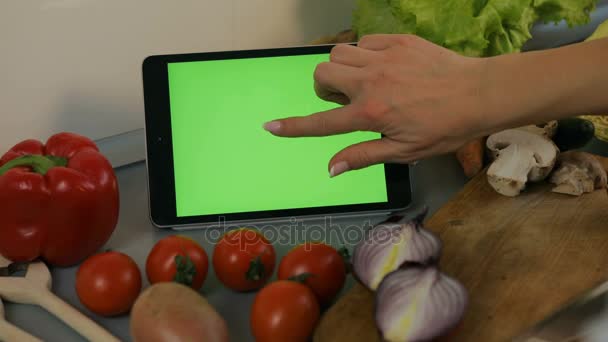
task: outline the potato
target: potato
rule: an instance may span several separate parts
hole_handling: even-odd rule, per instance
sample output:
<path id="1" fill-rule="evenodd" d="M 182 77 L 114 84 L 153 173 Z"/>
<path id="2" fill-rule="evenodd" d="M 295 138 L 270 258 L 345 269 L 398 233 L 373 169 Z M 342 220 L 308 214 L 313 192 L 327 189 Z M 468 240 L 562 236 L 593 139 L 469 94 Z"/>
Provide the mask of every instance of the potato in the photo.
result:
<path id="1" fill-rule="evenodd" d="M 131 311 L 130 329 L 133 340 L 137 342 L 197 341 L 206 342 L 229 342 L 229 335 L 226 322 L 200 294 L 192 289 L 181 284 L 169 282 L 155 284 L 146 289 L 137 299 Z"/>

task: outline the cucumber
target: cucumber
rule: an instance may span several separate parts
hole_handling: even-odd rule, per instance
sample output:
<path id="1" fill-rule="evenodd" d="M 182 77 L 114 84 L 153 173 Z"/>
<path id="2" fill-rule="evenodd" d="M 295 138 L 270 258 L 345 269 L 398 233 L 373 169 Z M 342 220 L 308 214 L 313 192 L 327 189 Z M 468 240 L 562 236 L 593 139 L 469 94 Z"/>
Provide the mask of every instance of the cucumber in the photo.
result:
<path id="1" fill-rule="evenodd" d="M 553 138 L 553 140 L 561 152 L 569 150 L 582 148 L 593 139 L 595 131 L 595 126 L 591 121 L 580 118 L 567 118 L 565 119 L 558 120 L 558 125 L 556 133 Z"/>

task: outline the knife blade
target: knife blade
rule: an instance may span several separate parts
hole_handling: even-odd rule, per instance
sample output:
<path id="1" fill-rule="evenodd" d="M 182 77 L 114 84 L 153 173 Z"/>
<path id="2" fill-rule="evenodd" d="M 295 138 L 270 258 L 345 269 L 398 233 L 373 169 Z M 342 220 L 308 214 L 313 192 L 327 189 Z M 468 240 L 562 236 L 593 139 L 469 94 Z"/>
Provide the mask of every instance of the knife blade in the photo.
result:
<path id="1" fill-rule="evenodd" d="M 604 281 L 555 312 L 546 318 L 535 324 L 511 341 L 515 342 L 604 342 L 608 341 L 608 281 Z"/>
<path id="2" fill-rule="evenodd" d="M 11 276 L 16 273 L 22 271 L 26 271 L 28 266 L 28 263 L 10 263 L 9 265 L 4 267 L 0 267 L 0 277 Z"/>

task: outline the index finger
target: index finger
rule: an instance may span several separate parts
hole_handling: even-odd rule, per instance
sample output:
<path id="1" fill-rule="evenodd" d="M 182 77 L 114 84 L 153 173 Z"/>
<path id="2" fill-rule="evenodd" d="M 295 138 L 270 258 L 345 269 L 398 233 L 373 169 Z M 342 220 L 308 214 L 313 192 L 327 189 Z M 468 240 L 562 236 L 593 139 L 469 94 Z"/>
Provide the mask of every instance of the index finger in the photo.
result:
<path id="1" fill-rule="evenodd" d="M 366 129 L 366 125 L 361 116 L 356 113 L 352 105 L 345 106 L 305 116 L 281 119 L 269 122 L 263 126 L 266 130 L 277 136 L 286 137 L 316 137 L 347 133 Z"/>

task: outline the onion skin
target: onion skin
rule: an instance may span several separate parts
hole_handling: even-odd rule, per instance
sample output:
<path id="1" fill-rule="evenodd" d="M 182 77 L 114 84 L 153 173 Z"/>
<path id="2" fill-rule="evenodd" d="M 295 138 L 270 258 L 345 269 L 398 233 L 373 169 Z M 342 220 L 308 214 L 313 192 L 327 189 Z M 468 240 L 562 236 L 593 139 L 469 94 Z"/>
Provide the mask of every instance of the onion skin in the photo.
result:
<path id="1" fill-rule="evenodd" d="M 229 342 L 229 335 L 226 322 L 200 294 L 187 286 L 172 282 L 165 282 L 155 284 L 146 289 L 137 299 L 131 311 L 130 331 L 134 342 L 162 342 L 185 341 Z"/>
<path id="2" fill-rule="evenodd" d="M 407 263 L 430 264 L 439 259 L 442 247 L 442 242 L 435 234 L 423 228 L 423 222 L 429 209 L 426 209 L 412 220 L 400 223 L 386 221 L 372 228 L 355 248 L 353 252 L 352 262 L 354 273 L 361 283 L 371 290 L 375 290 L 386 275 L 396 270 Z"/>
<path id="3" fill-rule="evenodd" d="M 376 323 L 385 340 L 391 342 L 428 341 L 446 334 L 460 322 L 468 305 L 468 294 L 463 285 L 454 279 L 442 273 L 433 266 L 415 265 L 395 271 L 385 277 L 378 288 L 376 295 Z"/>

